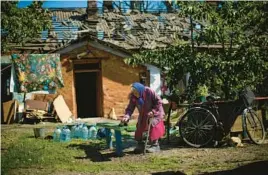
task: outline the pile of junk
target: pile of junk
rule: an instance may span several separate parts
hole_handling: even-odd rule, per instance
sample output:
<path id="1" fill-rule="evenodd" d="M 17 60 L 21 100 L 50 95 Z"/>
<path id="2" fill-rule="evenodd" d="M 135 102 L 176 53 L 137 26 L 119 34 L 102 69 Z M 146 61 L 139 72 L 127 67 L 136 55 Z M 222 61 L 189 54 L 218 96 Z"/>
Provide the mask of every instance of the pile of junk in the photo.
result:
<path id="1" fill-rule="evenodd" d="M 24 100 L 23 102 L 16 100 L 12 100 L 2 103 L 2 123 L 8 124 L 15 123 L 38 123 L 42 121 L 57 122 L 67 122 L 73 119 L 73 116 L 66 103 L 62 95 L 50 94 L 31 94 L 32 98 Z"/>
<path id="2" fill-rule="evenodd" d="M 66 104 L 62 94 L 58 93 L 57 89 L 64 87 L 63 79 L 61 69 L 60 54 L 14 54 L 1 58 L 1 124 L 22 123 L 36 123 L 42 121 L 60 121 L 64 123 L 74 117 Z"/>

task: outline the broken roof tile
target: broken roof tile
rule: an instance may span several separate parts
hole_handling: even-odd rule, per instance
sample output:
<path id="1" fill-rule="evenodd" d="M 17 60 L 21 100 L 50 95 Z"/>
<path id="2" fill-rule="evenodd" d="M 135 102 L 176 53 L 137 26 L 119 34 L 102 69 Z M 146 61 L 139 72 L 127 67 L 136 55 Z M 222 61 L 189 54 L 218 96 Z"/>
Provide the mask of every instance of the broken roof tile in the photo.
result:
<path id="1" fill-rule="evenodd" d="M 158 14 L 142 13 L 131 13 L 124 15 L 116 12 L 104 11 L 103 15 L 96 18 L 95 20 L 91 19 L 85 19 L 86 15 L 86 9 L 77 9 L 75 10 L 54 10 L 51 12 L 56 26 L 64 26 L 68 28 L 68 30 L 60 28 L 61 32 L 51 30 L 50 33 L 45 40 L 51 38 L 56 38 L 60 35 L 62 39 L 58 40 L 59 47 L 78 38 L 77 37 L 91 36 L 90 37 L 99 40 L 98 32 L 103 32 L 101 40 L 104 42 L 109 43 L 128 50 L 141 48 L 152 49 L 159 47 L 165 47 L 175 42 L 179 35 L 190 38 L 190 33 L 187 34 L 183 32 L 190 29 L 189 19 L 180 17 L 178 13 L 162 13 Z M 70 27 L 75 27 L 75 30 L 69 30 Z M 62 43 L 63 39 L 67 41 Z"/>

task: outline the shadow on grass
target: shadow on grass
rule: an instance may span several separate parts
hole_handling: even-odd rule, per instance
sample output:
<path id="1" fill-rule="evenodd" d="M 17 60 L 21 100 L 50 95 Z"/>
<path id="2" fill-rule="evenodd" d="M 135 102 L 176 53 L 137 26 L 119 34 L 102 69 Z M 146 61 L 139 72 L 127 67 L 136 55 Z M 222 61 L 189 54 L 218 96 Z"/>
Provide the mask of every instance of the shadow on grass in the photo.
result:
<path id="1" fill-rule="evenodd" d="M 160 145 L 162 150 L 170 150 L 176 148 L 188 148 L 192 149 L 195 148 L 189 145 L 182 139 L 183 138 L 175 135 L 171 135 L 169 141 L 166 137 L 160 140 Z M 221 140 L 223 141 L 219 141 L 217 145 L 216 144 L 215 146 L 213 141 L 204 147 L 202 148 L 213 148 L 211 149 L 222 148 L 230 147 L 232 146 L 228 144 L 227 140 Z"/>
<path id="2" fill-rule="evenodd" d="M 70 144 L 68 147 L 84 150 L 86 156 L 82 157 L 74 157 L 77 159 L 89 159 L 93 162 L 97 162 L 112 161 L 112 158 L 114 158 L 118 157 L 115 152 L 115 143 L 113 143 L 113 150 L 107 149 L 107 145 L 105 139 L 104 139 L 94 142 L 85 143 L 79 144 Z M 133 138 L 129 137 L 125 137 L 125 141 L 123 141 L 123 148 L 124 146 L 123 155 L 120 156 L 130 155 L 134 155 L 135 154 L 133 150 L 134 150 L 136 143 L 136 142 Z M 187 145 L 184 144 L 183 141 L 174 141 L 174 140 L 168 143 L 164 143 L 166 142 L 165 140 L 161 140 L 161 149 L 164 150 L 169 150 L 175 148 L 181 147 L 185 148 Z"/>
<path id="3" fill-rule="evenodd" d="M 267 175 L 268 173 L 268 161 L 259 161 L 257 162 L 249 163 L 249 164 L 241 166 L 237 168 L 231 170 L 221 171 L 206 173 L 200 174 L 203 175 Z"/>
<path id="4" fill-rule="evenodd" d="M 33 139 L 45 140 L 52 141 L 53 140 L 53 136 L 52 135 L 48 135 L 43 138 L 39 137 L 31 136 L 26 137 L 26 138 Z"/>
<path id="5" fill-rule="evenodd" d="M 111 161 L 110 157 L 106 156 L 106 158 L 100 151 L 105 149 L 101 147 L 103 146 L 101 145 L 97 145 L 94 143 L 95 144 L 90 145 L 92 144 L 72 144 L 67 147 L 71 147 L 79 149 L 84 150 L 84 151 L 86 155 L 86 157 L 74 157 L 77 159 L 89 159 L 93 162 L 94 162 Z"/>
<path id="6" fill-rule="evenodd" d="M 101 140 L 99 141 L 86 143 L 78 144 L 71 144 L 67 147 L 72 148 L 74 148 L 84 150 L 84 151 L 86 155 L 85 157 L 74 157 L 77 159 L 89 159 L 93 162 L 98 162 L 111 161 L 111 158 L 115 158 L 118 157 L 115 152 L 115 143 L 113 143 L 113 147 L 114 147 L 112 150 L 108 149 L 106 144 L 105 140 Z M 135 153 L 132 151 L 124 151 L 124 155 L 130 155 Z M 132 145 L 130 144 L 128 144 L 124 146 L 124 149 L 132 147 Z"/>
<path id="7" fill-rule="evenodd" d="M 167 137 L 161 139 L 160 141 L 160 145 L 162 150 L 170 150 L 176 148 L 193 148 L 191 147 L 184 142 L 181 137 L 173 136 L 171 136 L 168 142 Z"/>
<path id="8" fill-rule="evenodd" d="M 229 170 L 212 172 L 208 173 L 203 173 L 198 175 L 267 175 L 268 173 L 268 161 L 259 161 L 257 162 L 249 163 L 249 164 L 241 166 L 237 168 Z M 167 171 L 165 172 L 160 172 L 152 173 L 152 175 L 185 175 L 185 173 L 178 171 Z"/>

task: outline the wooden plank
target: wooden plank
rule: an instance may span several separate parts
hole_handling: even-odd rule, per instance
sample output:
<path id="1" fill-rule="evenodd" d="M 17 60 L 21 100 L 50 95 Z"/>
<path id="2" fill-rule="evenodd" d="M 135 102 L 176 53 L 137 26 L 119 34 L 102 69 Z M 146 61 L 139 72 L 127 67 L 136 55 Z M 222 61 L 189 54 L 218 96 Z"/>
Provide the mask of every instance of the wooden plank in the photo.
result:
<path id="1" fill-rule="evenodd" d="M 56 112 L 62 122 L 62 123 L 66 123 L 67 122 L 69 118 L 73 116 L 64 99 L 62 95 L 60 95 L 54 100 L 53 104 Z"/>
<path id="2" fill-rule="evenodd" d="M 15 49 L 19 49 L 32 50 L 36 50 L 43 49 L 43 47 L 14 47 Z"/>
<path id="3" fill-rule="evenodd" d="M 118 130 L 119 131 L 123 131 L 123 130 L 127 131 L 132 132 L 136 130 L 136 126 L 134 125 L 128 126 L 124 126 L 120 127 L 119 124 L 120 123 L 111 123 L 107 122 L 105 123 L 97 123 L 98 128 L 99 127 L 102 127 L 110 129 Z"/>
<path id="4" fill-rule="evenodd" d="M 98 109 L 97 109 L 99 117 L 103 117 L 104 113 L 103 108 L 103 85 L 102 78 L 103 80 L 102 72 L 101 70 L 98 74 L 97 85 L 98 83 L 97 91 L 99 99 L 98 97 L 97 99 Z M 102 64 L 100 66 L 102 69 Z"/>
<path id="5" fill-rule="evenodd" d="M 42 110 L 47 111 L 48 109 L 48 103 L 43 101 L 33 100 L 28 99 L 28 100 L 25 101 L 25 109 L 28 110 Z"/>
<path id="6" fill-rule="evenodd" d="M 91 70 L 88 69 L 86 70 L 76 70 L 73 72 L 78 73 L 92 72 L 100 72 L 100 69 L 89 69 Z"/>
<path id="7" fill-rule="evenodd" d="M 101 103 L 103 94 L 102 96 L 102 88 L 101 79 L 102 79 L 101 75 L 101 71 L 100 70 L 97 74 L 96 81 L 96 90 L 97 88 L 96 92 L 97 90 L 96 94 L 97 92 L 96 105 L 97 115 L 98 117 L 102 117 L 102 105 Z"/>
<path id="8" fill-rule="evenodd" d="M 28 43 L 30 44 L 26 43 L 28 44 L 24 44 L 24 47 L 35 46 L 44 46 L 48 44 L 49 43 L 40 43 L 42 44 L 38 43 Z M 21 45 L 17 44 L 8 44 L 9 47 L 23 47 Z M 58 43 L 57 41 L 56 43 Z"/>
<path id="9" fill-rule="evenodd" d="M 235 121 L 235 122 L 232 127 L 231 130 L 231 132 L 242 132 L 243 131 L 242 126 L 242 117 L 240 114 Z"/>
<path id="10" fill-rule="evenodd" d="M 13 122 L 14 118 L 15 112 L 15 100 L 9 100 L 11 101 L 4 102 L 3 105 L 3 119 L 4 123 L 5 123 L 9 124 Z M 13 117 L 13 120 L 10 119 L 12 119 Z"/>
<path id="11" fill-rule="evenodd" d="M 75 118 L 78 118 L 77 107 L 76 96 L 76 92 L 75 79 L 75 75 L 74 70 L 73 68 L 72 74 L 73 78 L 72 85 L 72 89 L 73 103 L 73 113 L 75 116 Z M 71 64 L 72 64 L 72 67 L 74 67 L 73 61 Z"/>
<path id="12" fill-rule="evenodd" d="M 242 124 L 242 117 L 240 114 L 235 121 L 231 129 L 231 132 L 242 132 L 243 131 Z M 257 115 L 262 121 L 262 116 L 261 118 L 262 115 L 261 110 L 259 110 L 257 111 Z"/>
<path id="13" fill-rule="evenodd" d="M 72 60 L 74 64 L 81 64 L 94 63 L 98 63 L 101 61 L 98 59 L 103 57 L 96 57 L 98 58 L 95 57 L 91 59 L 81 59 L 79 60 L 75 59 L 77 60 Z"/>

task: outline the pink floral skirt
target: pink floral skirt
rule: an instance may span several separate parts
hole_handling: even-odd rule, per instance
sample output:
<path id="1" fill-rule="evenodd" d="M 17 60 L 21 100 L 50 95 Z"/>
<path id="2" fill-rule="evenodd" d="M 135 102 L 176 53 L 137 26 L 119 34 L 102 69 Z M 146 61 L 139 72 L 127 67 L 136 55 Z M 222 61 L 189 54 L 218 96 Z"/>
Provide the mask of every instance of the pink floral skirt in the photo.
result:
<path id="1" fill-rule="evenodd" d="M 157 140 L 163 136 L 164 136 L 165 132 L 165 128 L 163 120 L 161 121 L 160 121 L 157 125 L 153 127 L 154 126 L 151 126 L 149 135 L 150 141 L 152 141 Z M 148 130 L 148 124 L 147 120 L 144 120 L 140 125 L 139 127 L 137 122 L 137 130 L 135 132 L 135 140 L 142 140 L 143 132 L 147 132 Z"/>

